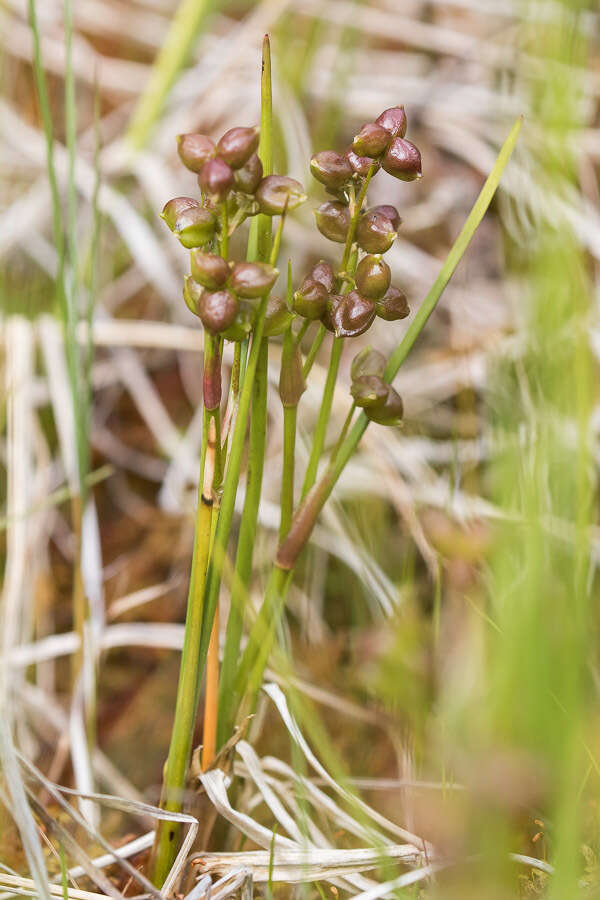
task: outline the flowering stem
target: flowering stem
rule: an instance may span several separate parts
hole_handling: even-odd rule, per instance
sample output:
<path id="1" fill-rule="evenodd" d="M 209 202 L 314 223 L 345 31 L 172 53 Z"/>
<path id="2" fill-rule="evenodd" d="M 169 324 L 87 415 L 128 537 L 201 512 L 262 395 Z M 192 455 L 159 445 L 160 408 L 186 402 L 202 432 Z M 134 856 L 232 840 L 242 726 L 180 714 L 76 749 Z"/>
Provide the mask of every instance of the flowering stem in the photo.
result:
<path id="1" fill-rule="evenodd" d="M 316 479 L 319 462 L 325 441 L 327 428 L 330 416 L 334 394 L 344 342 L 343 338 L 334 337 L 332 346 L 329 366 L 319 414 L 314 433 L 313 444 L 305 475 L 302 493 L 302 497 L 306 496 Z"/>
<path id="2" fill-rule="evenodd" d="M 314 362 L 327 332 L 325 328 L 321 323 L 307 355 L 303 367 L 303 374 L 305 379 L 307 378 L 312 368 Z"/>

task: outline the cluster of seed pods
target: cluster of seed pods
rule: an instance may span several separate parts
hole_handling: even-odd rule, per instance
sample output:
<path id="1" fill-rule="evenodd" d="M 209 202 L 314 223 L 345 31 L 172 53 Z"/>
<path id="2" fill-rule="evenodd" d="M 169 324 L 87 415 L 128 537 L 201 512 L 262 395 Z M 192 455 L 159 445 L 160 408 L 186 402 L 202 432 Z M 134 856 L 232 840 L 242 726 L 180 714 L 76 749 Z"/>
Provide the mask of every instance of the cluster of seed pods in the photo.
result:
<path id="1" fill-rule="evenodd" d="M 395 241 L 401 220 L 396 207 L 389 205 L 381 205 L 361 210 L 353 237 L 359 249 L 366 254 L 359 260 L 353 275 L 341 271 L 337 279 L 323 261 L 309 272 L 294 298 L 294 312 L 309 319 L 318 319 L 339 337 L 354 337 L 368 330 L 376 316 L 389 321 L 405 318 L 409 313 L 406 296 L 401 290 L 391 285 L 391 270 L 382 257 Z M 404 108 L 399 106 L 385 110 L 374 122 L 365 124 L 344 153 L 328 150 L 315 154 L 311 161 L 311 172 L 333 198 L 321 204 L 315 212 L 317 228 L 329 240 L 346 244 L 352 223 L 352 201 L 368 176 L 372 177 L 380 168 L 401 180 L 412 181 L 421 176 L 421 156 L 415 145 L 405 139 L 407 120 Z M 351 291 L 339 293 L 340 283 L 350 283 Z"/>
<path id="2" fill-rule="evenodd" d="M 177 139 L 179 156 L 186 167 L 197 175 L 203 199 L 180 197 L 169 200 L 160 215 L 185 248 L 190 250 L 191 273 L 185 279 L 183 295 L 188 308 L 199 317 L 208 331 L 234 341 L 245 340 L 253 327 L 260 299 L 271 292 L 279 271 L 266 263 L 235 262 L 226 260 L 215 250 L 224 227 L 231 233 L 245 218 L 261 213 L 272 216 L 294 209 L 307 199 L 301 184 L 290 177 L 278 175 L 263 176 L 263 168 L 257 152 L 260 131 L 251 127 L 235 127 L 226 132 L 217 143 L 204 134 L 182 134 Z M 294 316 L 281 298 L 268 297 L 264 335 L 269 336 L 283 333 Z"/>

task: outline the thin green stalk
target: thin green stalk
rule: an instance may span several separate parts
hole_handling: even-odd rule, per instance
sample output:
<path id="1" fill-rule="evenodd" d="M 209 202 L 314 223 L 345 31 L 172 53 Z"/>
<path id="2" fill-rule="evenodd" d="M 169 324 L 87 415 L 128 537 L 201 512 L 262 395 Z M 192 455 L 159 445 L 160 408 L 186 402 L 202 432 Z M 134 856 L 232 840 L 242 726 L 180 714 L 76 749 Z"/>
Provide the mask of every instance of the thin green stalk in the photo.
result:
<path id="1" fill-rule="evenodd" d="M 317 332 L 305 360 L 303 368 L 303 374 L 305 379 L 308 377 L 327 332 L 326 328 L 321 323 Z"/>
<path id="2" fill-rule="evenodd" d="M 335 389 L 344 342 L 343 338 L 334 337 L 332 346 L 329 366 L 319 414 L 314 432 L 312 448 L 306 471 L 302 492 L 302 498 L 306 495 L 315 482 L 319 463 L 325 442 L 327 429 L 329 422 Z"/>
<path id="3" fill-rule="evenodd" d="M 154 63 L 147 85 L 135 109 L 129 125 L 126 137 L 133 148 L 138 151 L 145 145 L 157 121 L 169 92 L 185 62 L 212 8 L 212 0 L 181 0 L 170 26 L 169 30 Z"/>
<path id="4" fill-rule="evenodd" d="M 295 342 L 299 347 L 311 324 L 311 320 L 305 319 L 301 327 L 295 337 Z"/>
<path id="5" fill-rule="evenodd" d="M 295 450 L 297 419 L 297 406 L 290 407 L 286 406 L 282 409 L 284 414 L 283 465 L 280 504 L 281 512 L 279 535 L 281 541 L 286 535 L 290 526 L 293 512 L 294 490 Z"/>
<path id="6" fill-rule="evenodd" d="M 272 645 L 277 621 L 284 604 L 298 556 L 308 540 L 318 516 L 370 422 L 362 412 L 355 424 L 343 442 L 335 458 L 298 508 L 287 536 L 281 544 L 269 579 L 267 593 L 258 617 L 250 633 L 238 675 L 240 687 L 244 678 L 248 680 L 248 693 L 253 702 L 260 685 Z M 501 177 L 514 149 L 522 123 L 519 116 L 510 132 L 464 226 L 449 253 L 437 279 L 427 295 L 403 339 L 389 359 L 385 373 L 386 381 L 392 381 L 417 340 L 467 249 L 495 194 Z"/>
<path id="7" fill-rule="evenodd" d="M 334 461 L 341 446 L 347 434 L 353 417 L 356 410 L 356 404 L 353 402 L 349 410 L 343 426 L 337 441 L 332 450 L 330 458 L 330 462 Z"/>

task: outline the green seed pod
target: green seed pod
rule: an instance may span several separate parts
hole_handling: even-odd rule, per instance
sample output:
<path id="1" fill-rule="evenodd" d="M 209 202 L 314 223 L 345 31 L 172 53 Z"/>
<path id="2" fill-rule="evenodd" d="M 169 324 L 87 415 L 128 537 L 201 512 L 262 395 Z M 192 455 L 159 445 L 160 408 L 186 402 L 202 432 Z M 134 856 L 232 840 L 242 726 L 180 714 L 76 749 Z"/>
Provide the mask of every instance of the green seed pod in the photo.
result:
<path id="1" fill-rule="evenodd" d="M 361 296 L 357 290 L 341 296 L 340 300 L 329 307 L 331 321 L 337 337 L 354 337 L 366 332 L 373 322 L 375 317 L 375 304 L 367 298 Z"/>
<path id="2" fill-rule="evenodd" d="M 269 175 L 262 179 L 255 194 L 261 212 L 267 215 L 280 215 L 286 208 L 288 212 L 296 208 L 307 199 L 302 186 L 298 181 L 288 176 L 276 175 Z"/>
<path id="3" fill-rule="evenodd" d="M 389 145 L 391 138 L 390 133 L 382 126 L 376 123 L 366 123 L 362 128 L 360 132 L 353 138 L 353 149 L 356 154 L 373 159 L 383 154 Z"/>
<path id="4" fill-rule="evenodd" d="M 400 290 L 391 286 L 384 297 L 376 302 L 376 310 L 377 316 L 387 321 L 394 321 L 406 318 L 410 312 L 406 295 Z"/>
<path id="5" fill-rule="evenodd" d="M 320 319 L 327 307 L 328 298 L 329 294 L 325 286 L 320 282 L 309 277 L 305 279 L 300 289 L 294 293 L 293 302 L 293 308 L 296 313 L 304 318 L 311 320 L 315 320 Z"/>
<path id="6" fill-rule="evenodd" d="M 225 331 L 234 323 L 238 310 L 238 302 L 236 297 L 230 290 L 223 290 L 215 292 L 211 292 L 204 290 L 200 299 L 200 317 L 206 329 L 214 334 Z"/>
<path id="7" fill-rule="evenodd" d="M 234 181 L 236 189 L 246 194 L 254 194 L 263 176 L 263 168 L 262 163 L 257 153 L 253 153 L 244 165 L 240 168 L 234 171 Z"/>
<path id="8" fill-rule="evenodd" d="M 264 263 L 257 263 L 241 262 L 234 265 L 231 277 L 231 287 L 239 297 L 247 299 L 260 298 L 269 292 L 277 279 L 279 271 L 271 265 Z"/>
<path id="9" fill-rule="evenodd" d="M 335 280 L 335 274 L 331 264 L 321 259 L 311 270 L 307 278 L 321 283 L 325 288 L 328 294 L 334 290 Z"/>
<path id="10" fill-rule="evenodd" d="M 384 253 L 390 248 L 397 235 L 392 223 L 388 217 L 373 209 L 369 209 L 359 219 L 356 232 L 356 240 L 361 249 L 369 253 Z"/>
<path id="11" fill-rule="evenodd" d="M 345 155 L 337 153 L 336 151 L 326 150 L 313 155 L 310 163 L 310 167 L 313 177 L 327 187 L 334 189 L 338 189 L 344 186 L 350 179 L 353 173 L 349 162 Z"/>
<path id="12" fill-rule="evenodd" d="M 403 106 L 398 106 L 387 109 L 378 116 L 375 123 L 385 129 L 394 137 L 404 138 L 407 128 L 407 117 Z"/>
<path id="13" fill-rule="evenodd" d="M 165 221 L 171 231 L 175 232 L 177 217 L 186 210 L 192 208 L 199 208 L 200 204 L 194 199 L 187 197 L 176 197 L 167 202 L 159 216 Z"/>
<path id="14" fill-rule="evenodd" d="M 239 342 L 247 339 L 252 330 L 256 314 L 256 310 L 253 305 L 242 300 L 238 300 L 238 310 L 234 322 L 226 329 L 222 332 L 222 336 L 226 339 L 233 342 Z"/>
<path id="15" fill-rule="evenodd" d="M 174 232 L 178 237 L 182 245 L 187 249 L 192 249 L 204 246 L 214 235 L 216 224 L 214 212 L 200 206 L 188 208 L 178 215 L 175 224 Z"/>
<path id="16" fill-rule="evenodd" d="M 360 156 L 352 148 L 348 148 L 345 154 L 347 159 L 354 174 L 359 177 L 362 178 L 366 177 L 372 165 L 374 168 L 374 173 L 378 171 L 381 165 L 379 159 L 373 159 L 367 156 Z"/>
<path id="17" fill-rule="evenodd" d="M 341 202 L 330 201 L 326 201 L 315 210 L 316 223 L 319 230 L 324 236 L 330 240 L 340 243 L 345 243 L 348 230 L 350 223 L 350 215 L 349 208 Z"/>
<path id="18" fill-rule="evenodd" d="M 379 352 L 367 346 L 356 355 L 351 365 L 351 376 L 352 380 L 365 376 L 376 376 L 382 378 L 384 374 L 386 365 L 385 357 Z"/>
<path id="19" fill-rule="evenodd" d="M 402 420 L 404 411 L 401 397 L 391 385 L 387 385 L 387 396 L 383 404 L 373 407 L 365 409 L 367 417 L 373 422 L 383 425 L 398 425 Z"/>
<path id="20" fill-rule="evenodd" d="M 402 220 L 396 208 L 392 205 L 388 204 L 374 206 L 370 211 L 373 212 L 379 212 L 390 220 L 395 231 L 397 231 L 402 222 Z"/>
<path id="21" fill-rule="evenodd" d="M 197 174 L 199 174 L 205 163 L 215 155 L 216 148 L 214 143 L 208 136 L 201 134 L 181 134 L 177 136 L 178 153 L 182 162 L 188 169 Z"/>
<path id="22" fill-rule="evenodd" d="M 356 287 L 363 296 L 373 300 L 378 300 L 384 296 L 390 285 L 391 279 L 391 270 L 380 255 L 373 255 L 369 254 L 361 260 L 356 270 L 355 277 Z"/>
<path id="23" fill-rule="evenodd" d="M 303 371 L 300 349 L 291 335 L 284 337 L 281 364 L 279 386 L 279 394 L 284 407 L 296 407 L 306 387 Z"/>
<path id="24" fill-rule="evenodd" d="M 394 139 L 388 148 L 382 160 L 382 167 L 386 172 L 403 181 L 409 182 L 421 178 L 422 174 L 421 154 L 416 146 L 406 139 L 398 137 Z"/>
<path id="25" fill-rule="evenodd" d="M 381 377 L 373 375 L 363 375 L 353 380 L 351 387 L 351 394 L 357 406 L 367 409 L 371 409 L 384 404 L 388 395 L 388 385 L 383 381 Z"/>
<path id="26" fill-rule="evenodd" d="M 201 286 L 193 279 L 191 275 L 186 275 L 184 279 L 183 296 L 185 302 L 188 308 L 194 315 L 199 316 L 200 314 L 200 301 L 203 291 Z"/>
<path id="27" fill-rule="evenodd" d="M 275 296 L 270 296 L 267 302 L 263 334 L 266 337 L 272 337 L 280 335 L 284 333 L 294 319 L 294 313 L 288 309 L 286 302 L 281 297 Z"/>
<path id="28" fill-rule="evenodd" d="M 240 169 L 258 148 L 260 132 L 258 127 L 234 127 L 226 132 L 219 141 L 216 148 L 218 156 L 233 169 Z"/>
<path id="29" fill-rule="evenodd" d="M 227 262 L 221 257 L 215 254 L 204 252 L 201 250 L 197 249 L 192 251 L 191 256 L 191 271 L 193 279 L 209 291 L 216 291 L 223 287 L 230 275 L 230 271 Z"/>
<path id="30" fill-rule="evenodd" d="M 198 177 L 198 182 L 202 190 L 209 198 L 214 203 L 220 203 L 224 201 L 232 188 L 234 182 L 233 171 L 222 159 L 216 158 L 208 161 L 203 167 Z"/>

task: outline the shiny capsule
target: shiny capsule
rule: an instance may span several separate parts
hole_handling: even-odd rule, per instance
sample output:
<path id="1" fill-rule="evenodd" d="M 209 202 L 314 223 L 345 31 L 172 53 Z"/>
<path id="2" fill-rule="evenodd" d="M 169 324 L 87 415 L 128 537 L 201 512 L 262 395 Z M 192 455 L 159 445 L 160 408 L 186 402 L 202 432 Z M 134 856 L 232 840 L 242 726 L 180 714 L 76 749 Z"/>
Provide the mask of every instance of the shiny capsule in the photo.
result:
<path id="1" fill-rule="evenodd" d="M 335 284 L 335 274 L 331 264 L 321 259 L 311 270 L 308 277 L 322 284 L 329 293 L 333 292 Z"/>
<path id="2" fill-rule="evenodd" d="M 335 189 L 341 188 L 349 181 L 352 176 L 353 172 L 349 162 L 345 155 L 331 150 L 326 150 L 315 154 L 312 158 L 310 163 L 310 167 L 313 177 L 327 187 Z"/>
<path id="3" fill-rule="evenodd" d="M 216 149 L 217 155 L 233 169 L 240 169 L 257 150 L 259 142 L 259 129 L 255 127 L 234 127 L 226 132 L 217 143 Z"/>
<path id="4" fill-rule="evenodd" d="M 388 385 L 384 382 L 380 376 L 372 375 L 364 375 L 353 379 L 350 391 L 356 405 L 366 409 L 370 409 L 384 404 L 388 395 Z"/>
<path id="5" fill-rule="evenodd" d="M 213 212 L 200 206 L 187 208 L 177 216 L 173 230 L 182 245 L 187 249 L 192 249 L 204 246 L 213 237 L 216 226 L 216 220 Z"/>
<path id="6" fill-rule="evenodd" d="M 387 109 L 379 115 L 375 121 L 377 125 L 381 126 L 385 129 L 394 137 L 404 138 L 407 128 L 407 118 L 405 110 L 403 106 L 397 106 Z"/>
<path id="7" fill-rule="evenodd" d="M 269 292 L 275 283 L 279 273 L 277 269 L 266 263 L 241 262 L 234 265 L 230 282 L 232 290 L 240 297 L 247 299 L 254 299 L 262 297 Z"/>
<path id="8" fill-rule="evenodd" d="M 353 139 L 353 151 L 360 156 L 374 158 L 381 156 L 387 148 L 391 139 L 390 132 L 380 125 L 376 123 L 368 123 L 362 126 L 360 131 Z"/>
<path id="9" fill-rule="evenodd" d="M 263 176 L 263 168 L 262 163 L 257 153 L 253 153 L 242 167 L 234 171 L 234 181 L 235 189 L 247 194 L 254 194 Z"/>
<path id="10" fill-rule="evenodd" d="M 420 178 L 422 174 L 421 154 L 417 147 L 406 139 L 398 137 L 394 139 L 388 148 L 382 160 L 382 167 L 389 174 L 403 181 L 410 182 Z"/>
<path id="11" fill-rule="evenodd" d="M 379 159 L 373 159 L 367 156 L 361 156 L 356 153 L 353 148 L 349 148 L 345 154 L 347 159 L 354 174 L 362 179 L 367 176 L 372 166 L 373 166 L 374 173 L 378 171 L 381 165 Z"/>
<path id="12" fill-rule="evenodd" d="M 326 201 L 315 210 L 316 223 L 319 230 L 324 236 L 330 240 L 340 243 L 345 243 L 350 223 L 350 212 L 348 207 L 343 203 L 336 201 Z"/>
<path id="13" fill-rule="evenodd" d="M 383 298 L 376 302 L 376 312 L 378 317 L 388 321 L 394 321 L 406 318 L 410 312 L 407 297 L 400 289 L 391 286 Z"/>
<path id="14" fill-rule="evenodd" d="M 395 231 L 397 231 L 402 222 L 401 218 L 396 207 L 390 204 L 383 204 L 371 208 L 371 211 L 380 213 L 389 219 Z"/>
<path id="15" fill-rule="evenodd" d="M 359 219 L 356 232 L 356 240 L 361 249 L 369 253 L 384 253 L 390 248 L 397 236 L 397 233 L 390 219 L 385 215 L 375 209 L 369 209 Z"/>
<path id="16" fill-rule="evenodd" d="M 201 296 L 199 306 L 199 314 L 205 328 L 212 333 L 220 333 L 229 328 L 235 321 L 238 309 L 238 302 L 236 296 L 229 290 L 211 292 L 204 290 Z"/>
<path id="17" fill-rule="evenodd" d="M 331 322 L 337 337 L 354 337 L 366 332 L 373 322 L 375 317 L 375 304 L 355 290 L 340 297 L 338 301 L 331 305 L 330 310 Z"/>
<path id="18" fill-rule="evenodd" d="M 373 406 L 365 409 L 366 416 L 373 422 L 384 425 L 397 425 L 401 422 L 404 413 L 403 404 L 401 397 L 391 385 L 387 385 L 387 396 L 383 404 Z"/>
<path id="19" fill-rule="evenodd" d="M 210 199 L 213 203 L 220 203 L 224 201 L 232 188 L 234 183 L 234 178 L 232 169 L 221 159 L 215 158 L 209 160 L 203 167 L 198 177 L 198 182 L 202 190 Z"/>
<path id="20" fill-rule="evenodd" d="M 261 212 L 268 215 L 280 215 L 286 208 L 288 212 L 296 208 L 307 199 L 302 186 L 298 181 L 288 176 L 276 175 L 269 175 L 262 179 L 256 191 L 255 196 Z"/>
<path id="21" fill-rule="evenodd" d="M 230 272 L 228 263 L 220 256 L 197 249 L 191 253 L 191 273 L 195 281 L 210 291 L 216 291 L 223 287 L 229 278 Z"/>
<path id="22" fill-rule="evenodd" d="M 360 261 L 356 270 L 355 277 L 356 287 L 363 296 L 373 300 L 379 300 L 385 295 L 390 285 L 391 279 L 391 270 L 379 254 L 369 254 Z"/>
<path id="23" fill-rule="evenodd" d="M 199 316 L 200 314 L 200 301 L 203 291 L 202 287 L 189 275 L 184 277 L 183 298 L 188 308 L 194 315 Z"/>
<path id="24" fill-rule="evenodd" d="M 208 137 L 202 134 L 193 134 L 181 134 L 177 136 L 177 141 L 178 153 L 181 160 L 186 167 L 193 172 L 199 174 L 205 163 L 215 155 L 216 149 L 214 142 Z"/>
<path id="25" fill-rule="evenodd" d="M 304 318 L 311 320 L 315 320 L 320 319 L 327 307 L 329 293 L 325 285 L 313 278 L 313 277 L 306 278 L 299 290 L 294 293 L 293 302 L 293 308 L 296 313 Z"/>
<path id="26" fill-rule="evenodd" d="M 200 204 L 197 200 L 187 197 L 177 197 L 168 201 L 163 208 L 160 216 L 165 222 L 171 231 L 175 231 L 177 217 L 186 210 L 192 208 L 199 208 Z"/>

